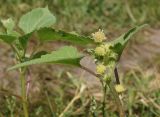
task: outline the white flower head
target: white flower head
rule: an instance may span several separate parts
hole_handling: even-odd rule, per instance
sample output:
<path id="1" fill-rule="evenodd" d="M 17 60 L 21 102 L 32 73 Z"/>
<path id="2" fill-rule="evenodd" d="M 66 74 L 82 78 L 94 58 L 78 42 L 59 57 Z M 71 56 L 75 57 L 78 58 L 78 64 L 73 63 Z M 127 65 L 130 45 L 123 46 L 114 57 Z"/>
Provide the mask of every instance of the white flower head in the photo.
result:
<path id="1" fill-rule="evenodd" d="M 92 33 L 92 36 L 94 40 L 96 43 L 100 43 L 106 39 L 106 37 L 103 30 L 99 29 L 100 30 L 94 33 Z"/>

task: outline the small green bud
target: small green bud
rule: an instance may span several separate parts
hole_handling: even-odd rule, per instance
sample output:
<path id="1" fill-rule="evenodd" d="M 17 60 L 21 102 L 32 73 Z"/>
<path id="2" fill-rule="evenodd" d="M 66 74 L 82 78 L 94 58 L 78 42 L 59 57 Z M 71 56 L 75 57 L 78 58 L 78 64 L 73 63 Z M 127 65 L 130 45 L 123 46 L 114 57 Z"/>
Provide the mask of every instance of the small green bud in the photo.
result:
<path id="1" fill-rule="evenodd" d="M 22 57 L 24 55 L 24 51 L 23 50 L 19 50 L 19 53 Z"/>
<path id="2" fill-rule="evenodd" d="M 115 52 L 111 52 L 110 55 L 110 57 L 116 60 L 118 57 L 118 56 Z"/>
<path id="3" fill-rule="evenodd" d="M 110 83 L 111 79 L 111 76 L 106 75 L 104 76 L 104 80 L 106 83 Z"/>
<path id="4" fill-rule="evenodd" d="M 110 69 L 113 69 L 111 68 L 115 67 L 116 62 L 114 61 L 109 61 L 108 65 L 106 66 Z"/>
<path id="5" fill-rule="evenodd" d="M 112 52 L 111 48 L 110 50 L 111 45 L 112 44 L 108 43 L 104 45 L 103 45 L 105 49 L 106 55 L 109 56 L 110 56 L 110 55 Z"/>

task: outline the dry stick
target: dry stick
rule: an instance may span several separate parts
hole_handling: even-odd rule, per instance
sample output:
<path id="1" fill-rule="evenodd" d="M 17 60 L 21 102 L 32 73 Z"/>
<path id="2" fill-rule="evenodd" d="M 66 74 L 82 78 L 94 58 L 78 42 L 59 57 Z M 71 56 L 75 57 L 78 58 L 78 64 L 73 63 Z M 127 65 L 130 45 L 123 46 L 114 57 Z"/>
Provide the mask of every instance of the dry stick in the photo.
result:
<path id="1" fill-rule="evenodd" d="M 83 93 L 86 88 L 85 85 L 81 85 L 78 95 L 77 92 L 77 90 L 74 97 L 67 106 L 64 110 L 59 116 L 59 117 L 63 117 L 65 113 L 66 113 L 76 100 L 80 98 L 82 93 Z M 76 94 L 77 94 L 77 95 L 76 96 Z"/>
<path id="2" fill-rule="evenodd" d="M 76 95 L 75 96 L 67 106 L 64 110 L 59 116 L 59 117 L 63 117 L 64 115 L 73 104 L 76 100 L 80 98 L 81 92 L 80 92 Z"/>
<path id="3" fill-rule="evenodd" d="M 29 68 L 28 71 L 27 83 L 26 86 L 27 84 L 26 89 L 26 98 L 28 98 L 30 88 L 31 78 L 31 74 Z"/>
<path id="4" fill-rule="evenodd" d="M 141 95 L 139 92 L 140 97 L 147 101 L 146 104 L 147 104 L 148 107 L 148 105 L 147 102 L 150 102 L 154 107 L 160 110 L 160 105 L 156 104 L 153 99 L 148 97 L 147 99 L 142 93 Z"/>
<path id="5" fill-rule="evenodd" d="M 152 104 L 153 106 L 159 110 L 160 110 L 160 105 L 154 102 L 155 101 L 151 98 L 148 98 L 148 99 Z"/>
<path id="6" fill-rule="evenodd" d="M 113 83 L 112 83 L 108 84 L 108 85 L 114 97 L 115 101 L 118 105 L 118 109 L 119 111 L 120 117 L 125 117 L 125 115 L 122 105 L 121 101 L 118 94 L 115 89 Z M 100 77 L 100 76 L 89 69 L 83 66 L 80 67 L 85 70 L 94 76 L 98 78 L 99 78 L 99 79 L 102 84 L 103 82 L 103 80 L 98 77 Z"/>

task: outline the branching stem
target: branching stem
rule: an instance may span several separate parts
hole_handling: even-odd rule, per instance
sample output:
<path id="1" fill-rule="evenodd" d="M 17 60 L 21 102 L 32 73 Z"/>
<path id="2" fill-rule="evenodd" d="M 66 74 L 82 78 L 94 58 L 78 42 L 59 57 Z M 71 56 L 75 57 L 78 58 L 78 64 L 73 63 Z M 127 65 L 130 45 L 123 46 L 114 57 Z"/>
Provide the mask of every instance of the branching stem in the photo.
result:
<path id="1" fill-rule="evenodd" d="M 111 82 L 107 84 L 110 89 L 110 90 L 113 95 L 116 105 L 117 105 L 120 117 L 125 117 L 125 115 L 121 101 L 118 94 L 115 89 L 114 86 L 115 85 Z M 102 83 L 102 86 L 104 86 L 103 78 L 102 80 L 100 77 L 102 77 L 98 75 L 89 69 L 83 66 L 81 66 L 81 68 L 93 75 L 98 78 L 99 78 L 100 82 Z M 104 94 L 104 98 L 107 98 L 105 96 L 106 94 Z M 105 117 L 105 115 L 103 111 L 103 116 Z M 105 102 L 104 100 L 103 103 Z M 106 93 L 106 91 L 104 92 Z"/>

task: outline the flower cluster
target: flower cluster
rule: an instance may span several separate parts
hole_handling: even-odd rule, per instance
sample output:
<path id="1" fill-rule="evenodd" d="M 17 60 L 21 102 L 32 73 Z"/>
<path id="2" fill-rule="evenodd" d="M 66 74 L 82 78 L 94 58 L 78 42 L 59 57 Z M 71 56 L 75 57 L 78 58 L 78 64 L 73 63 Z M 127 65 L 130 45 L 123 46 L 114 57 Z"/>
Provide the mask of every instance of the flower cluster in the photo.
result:
<path id="1" fill-rule="evenodd" d="M 106 39 L 106 37 L 102 29 L 101 31 L 99 28 L 99 31 L 92 34 L 92 36 L 94 40 L 96 43 L 100 43 Z"/>
<path id="2" fill-rule="evenodd" d="M 115 58 L 116 60 L 117 55 L 110 49 L 112 45 L 111 43 L 106 43 L 103 41 L 107 38 L 106 37 L 104 33 L 102 29 L 101 31 L 99 28 L 99 31 L 92 34 L 92 36 L 94 40 L 97 45 L 97 46 L 94 50 L 95 60 L 96 58 L 97 64 L 96 70 L 97 74 L 103 75 L 105 72 L 108 66 L 110 66 L 109 64 L 113 63 L 112 65 L 113 67 L 114 62 L 111 62 L 112 57 L 114 61 Z"/>
<path id="3" fill-rule="evenodd" d="M 95 47 L 94 52 L 93 50 L 95 56 L 96 64 L 97 65 L 96 68 L 96 72 L 97 74 L 102 76 L 104 81 L 107 83 L 110 83 L 112 75 L 115 65 L 116 61 L 118 58 L 117 52 L 116 54 L 112 49 L 112 43 L 107 43 L 103 41 L 107 38 L 106 37 L 103 31 L 104 30 L 99 30 L 99 31 L 92 34 L 92 36 L 94 40 L 95 44 L 96 42 L 97 47 Z M 115 90 L 119 93 L 120 93 L 126 90 L 125 89 L 123 86 L 124 85 L 117 84 L 119 85 L 115 85 Z M 106 73 L 107 70 L 107 75 Z"/>

